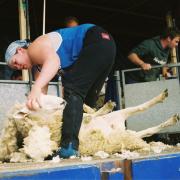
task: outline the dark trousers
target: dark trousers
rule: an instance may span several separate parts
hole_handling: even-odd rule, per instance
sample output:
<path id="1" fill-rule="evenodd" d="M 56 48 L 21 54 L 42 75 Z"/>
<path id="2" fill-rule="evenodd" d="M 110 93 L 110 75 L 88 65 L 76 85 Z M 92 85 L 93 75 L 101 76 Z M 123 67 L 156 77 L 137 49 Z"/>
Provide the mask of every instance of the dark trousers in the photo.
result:
<path id="1" fill-rule="evenodd" d="M 86 34 L 83 47 L 80 53 L 79 57 L 76 62 L 71 68 L 64 72 L 63 79 L 64 93 L 64 97 L 67 102 L 67 104 L 64 110 L 63 115 L 62 135 L 61 140 L 61 146 L 66 148 L 70 142 L 72 142 L 74 149 L 78 149 L 79 142 L 78 137 L 83 115 L 83 105 L 84 101 L 88 105 L 92 107 L 94 106 L 97 99 L 100 91 L 103 85 L 106 78 L 110 72 L 113 65 L 116 51 L 116 47 L 113 38 L 106 31 L 99 27 L 96 26 L 89 29 Z"/>

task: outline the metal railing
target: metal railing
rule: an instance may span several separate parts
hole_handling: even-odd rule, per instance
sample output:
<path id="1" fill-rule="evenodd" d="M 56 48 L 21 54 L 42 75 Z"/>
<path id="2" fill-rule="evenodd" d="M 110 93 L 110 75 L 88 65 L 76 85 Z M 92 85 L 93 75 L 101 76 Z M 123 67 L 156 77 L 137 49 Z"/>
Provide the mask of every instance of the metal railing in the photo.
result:
<path id="1" fill-rule="evenodd" d="M 31 90 L 31 88 L 35 81 L 34 82 L 32 78 L 30 74 L 31 79 L 30 77 L 29 80 L 30 81 L 18 80 L 0 80 L 0 83 L 13 84 L 25 84 L 29 85 L 29 90 Z M 61 96 L 62 92 L 61 91 L 61 80 L 60 82 L 59 78 L 57 82 L 49 82 L 49 85 L 55 85 L 57 89 L 57 96 Z M 4 66 L 8 66 L 6 62 L 0 62 L 0 67 L 1 65 Z"/>
<path id="2" fill-rule="evenodd" d="M 176 77 L 179 79 L 179 69 L 178 68 L 180 67 L 180 63 L 176 63 L 175 65 L 174 63 L 172 64 L 159 65 L 155 65 L 151 67 L 151 69 L 164 68 L 162 67 L 177 68 L 178 69 Z M 123 70 L 121 71 L 122 79 L 122 83 L 123 87 L 124 87 L 126 83 L 125 82 L 125 77 L 126 79 L 125 74 L 127 72 L 142 71 L 142 69 L 140 68 L 132 68 L 134 69 L 129 69 Z"/>
<path id="3" fill-rule="evenodd" d="M 122 108 L 125 108 L 125 100 L 124 96 L 125 90 L 125 86 L 129 83 L 126 83 L 126 74 L 124 73 L 128 72 L 141 71 L 143 70 L 140 68 L 132 68 L 134 69 L 130 69 L 122 70 L 121 73 L 121 84 L 122 82 L 121 91 L 121 100 L 120 100 L 122 104 Z M 176 75 L 166 79 L 165 77 L 163 80 L 175 79 L 178 79 L 179 83 L 180 86 L 180 77 L 179 79 L 180 74 L 178 73 L 180 73 L 179 69 L 180 67 L 180 63 L 176 63 L 175 65 L 174 63 L 172 64 L 158 65 L 152 66 L 151 70 L 152 69 L 167 67 L 172 68 L 177 68 L 177 72 Z M 159 79 L 157 78 L 158 79 L 154 81 L 159 81 L 163 79 L 159 78 Z M 142 83 L 140 82 L 134 82 L 137 83 Z M 148 82 L 149 81 L 145 82 L 148 83 Z M 150 82 L 152 82 L 151 80 Z"/>

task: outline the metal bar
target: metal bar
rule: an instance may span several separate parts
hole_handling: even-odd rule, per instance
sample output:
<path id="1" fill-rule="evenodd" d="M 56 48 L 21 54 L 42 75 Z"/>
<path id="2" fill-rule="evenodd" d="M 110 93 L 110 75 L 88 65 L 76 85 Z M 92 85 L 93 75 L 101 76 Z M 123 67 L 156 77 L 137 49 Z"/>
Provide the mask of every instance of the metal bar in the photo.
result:
<path id="1" fill-rule="evenodd" d="M 0 62 L 0 65 L 4 65 L 7 66 L 7 63 L 5 62 Z"/>
<path id="2" fill-rule="evenodd" d="M 29 83 L 28 81 L 29 87 L 30 92 L 31 91 L 33 83 L 32 73 L 31 70 L 28 70 L 29 78 Z"/>
<path id="3" fill-rule="evenodd" d="M 172 17 L 172 16 L 171 12 L 168 12 L 166 16 L 167 27 L 170 28 L 174 28 L 175 26 L 175 21 Z M 170 50 L 171 63 L 177 63 L 176 48 L 175 47 Z M 177 75 L 177 69 L 175 68 L 172 69 L 172 74 L 175 75 Z"/>
<path id="4" fill-rule="evenodd" d="M 176 52 L 177 58 L 177 62 L 180 63 L 179 55 L 179 51 L 177 46 L 176 48 Z"/>
<path id="5" fill-rule="evenodd" d="M 165 67 L 175 67 L 180 66 L 180 63 L 174 63 L 176 64 L 173 63 L 169 63 L 171 64 L 159 65 L 155 65 L 150 68 L 152 69 Z M 122 73 L 127 72 L 134 71 L 143 70 L 140 68 L 132 68 L 134 69 L 130 69 L 122 70 Z"/>
<path id="6" fill-rule="evenodd" d="M 15 84 L 27 84 L 28 86 L 29 82 L 28 81 L 16 80 L 0 80 L 0 83 Z M 50 82 L 49 85 L 58 85 L 58 82 Z M 32 85 L 34 82 L 36 81 L 32 81 Z"/>
<path id="7" fill-rule="evenodd" d="M 60 90 L 61 82 L 58 77 L 57 86 L 56 85 L 57 89 L 57 95 L 58 97 L 62 97 L 62 95 L 60 91 L 61 89 Z"/>
<path id="8" fill-rule="evenodd" d="M 30 84 L 26 81 L 18 80 L 0 80 L 0 83 L 15 84 Z"/>
<path id="9" fill-rule="evenodd" d="M 45 25 L 46 11 L 46 0 L 44 0 L 43 3 L 43 30 L 42 34 L 45 34 Z"/>
<path id="10" fill-rule="evenodd" d="M 124 94 L 125 80 L 125 75 L 124 71 L 120 72 L 122 73 L 122 89 L 121 87 L 122 93 L 122 97 L 124 100 Z M 123 110 L 125 108 L 125 104 L 124 101 L 121 101 L 122 107 Z M 127 123 L 127 121 L 124 122 Z"/>
<path id="11" fill-rule="evenodd" d="M 119 71 L 115 71 L 114 76 L 115 76 L 116 88 L 116 92 L 117 100 L 118 104 L 116 104 L 118 110 L 120 110 L 121 105 L 120 101 L 121 103 L 121 88 L 120 79 L 120 75 Z"/>

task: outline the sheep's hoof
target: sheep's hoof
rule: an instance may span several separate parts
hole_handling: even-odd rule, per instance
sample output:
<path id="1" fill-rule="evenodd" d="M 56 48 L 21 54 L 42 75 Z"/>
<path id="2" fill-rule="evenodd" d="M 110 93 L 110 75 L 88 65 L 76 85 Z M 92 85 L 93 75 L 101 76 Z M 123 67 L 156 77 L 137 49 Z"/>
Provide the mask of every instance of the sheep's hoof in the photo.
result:
<path id="1" fill-rule="evenodd" d="M 175 114 L 175 115 L 168 119 L 168 120 L 161 124 L 162 129 L 163 128 L 174 125 L 180 120 L 180 118 L 178 114 Z"/>
<path id="2" fill-rule="evenodd" d="M 170 125 L 175 125 L 180 119 L 179 115 L 177 114 L 175 114 L 171 119 L 170 117 L 169 121 L 167 121 L 167 124 Z"/>
<path id="3" fill-rule="evenodd" d="M 166 98 L 168 97 L 168 89 L 166 89 L 162 92 L 161 97 L 161 101 L 162 103 L 165 99 Z"/>
<path id="4" fill-rule="evenodd" d="M 109 101 L 104 105 L 106 105 L 108 109 L 114 109 L 112 108 L 116 107 L 116 103 L 110 100 L 111 101 Z"/>
<path id="5" fill-rule="evenodd" d="M 163 93 L 165 97 L 168 97 L 168 89 L 165 89 Z"/>
<path id="6" fill-rule="evenodd" d="M 174 121 L 177 122 L 180 120 L 180 118 L 179 114 L 175 114 L 173 117 Z"/>

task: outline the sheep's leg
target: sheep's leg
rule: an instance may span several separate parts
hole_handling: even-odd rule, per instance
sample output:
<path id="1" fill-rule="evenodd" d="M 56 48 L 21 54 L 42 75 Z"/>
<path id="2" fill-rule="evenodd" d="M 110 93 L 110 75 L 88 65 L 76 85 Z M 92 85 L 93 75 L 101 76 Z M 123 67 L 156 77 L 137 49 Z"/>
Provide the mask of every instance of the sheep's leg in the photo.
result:
<path id="1" fill-rule="evenodd" d="M 177 114 L 173 116 L 166 121 L 162 123 L 157 126 L 153 127 L 137 132 L 137 135 L 141 138 L 148 137 L 156 133 L 165 128 L 176 124 L 180 119 L 179 115 Z"/>
<path id="2" fill-rule="evenodd" d="M 133 115 L 144 111 L 155 105 L 155 104 L 163 102 L 164 100 L 168 95 L 168 91 L 167 89 L 165 90 L 160 94 L 152 99 L 144 103 L 134 107 L 130 107 L 122 110 L 121 111 L 123 114 L 126 120 L 129 116 L 132 116 Z"/>
<path id="3" fill-rule="evenodd" d="M 83 110 L 86 112 L 84 113 L 91 114 L 95 113 L 95 110 L 87 105 L 85 104 L 83 104 Z"/>
<path id="4" fill-rule="evenodd" d="M 110 101 L 108 102 L 101 108 L 97 111 L 93 113 L 94 112 L 89 113 L 90 114 L 86 113 L 83 113 L 83 122 L 87 124 L 88 123 L 92 120 L 92 118 L 99 116 L 101 116 L 107 114 L 112 111 L 115 106 L 115 103 Z M 86 105 L 82 108 L 88 108 L 88 109 L 88 112 L 90 112 L 89 109 L 90 110 L 92 109 L 88 106 Z"/>
<path id="5" fill-rule="evenodd" d="M 110 101 L 108 102 L 101 108 L 97 111 L 95 111 L 91 108 L 88 106 L 84 104 L 83 106 L 84 110 L 88 113 L 84 115 L 86 116 L 88 115 L 91 115 L 93 117 L 101 116 L 102 115 L 107 114 L 112 111 L 115 106 L 115 103 Z"/>
<path id="6" fill-rule="evenodd" d="M 114 108 L 116 104 L 114 102 L 110 101 L 108 101 L 105 105 L 93 114 L 93 117 L 101 116 L 109 113 L 112 112 L 112 111 Z"/>

